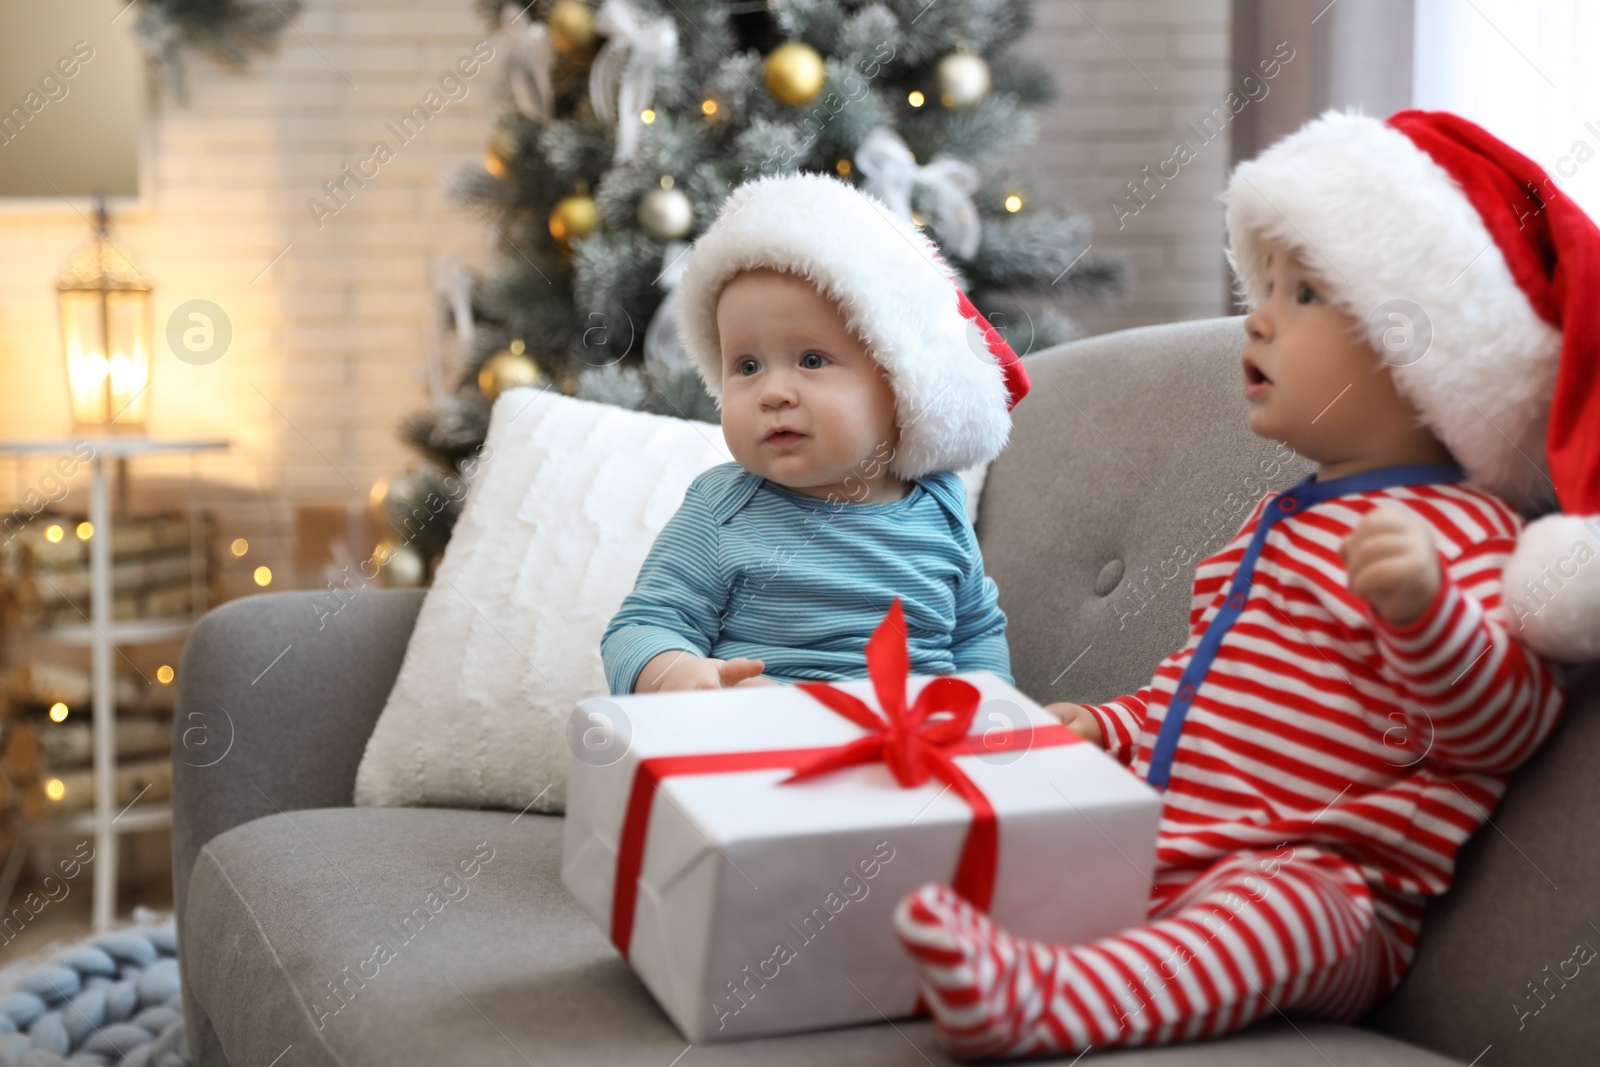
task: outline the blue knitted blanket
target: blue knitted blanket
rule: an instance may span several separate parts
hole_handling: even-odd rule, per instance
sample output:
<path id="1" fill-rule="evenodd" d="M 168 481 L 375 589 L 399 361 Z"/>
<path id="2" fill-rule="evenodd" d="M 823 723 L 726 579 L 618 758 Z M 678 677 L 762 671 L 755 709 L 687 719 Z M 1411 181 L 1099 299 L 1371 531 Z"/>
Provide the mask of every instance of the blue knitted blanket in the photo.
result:
<path id="1" fill-rule="evenodd" d="M 0 1067 L 188 1067 L 189 1051 L 183 1022 L 174 924 L 130 928 L 93 937 L 25 975 L 14 991 L 0 995 Z"/>

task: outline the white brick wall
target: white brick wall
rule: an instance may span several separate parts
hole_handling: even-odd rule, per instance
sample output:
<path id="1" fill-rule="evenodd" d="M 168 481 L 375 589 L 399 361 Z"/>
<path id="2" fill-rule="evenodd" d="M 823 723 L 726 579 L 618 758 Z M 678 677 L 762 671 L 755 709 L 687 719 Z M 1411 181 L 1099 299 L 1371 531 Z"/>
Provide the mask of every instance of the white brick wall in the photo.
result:
<path id="1" fill-rule="evenodd" d="M 217 498 L 225 540 L 246 535 L 255 547 L 237 574 L 261 561 L 289 574 L 294 501 L 364 493 L 374 479 L 411 461 L 393 435 L 399 416 L 425 402 L 420 372 L 431 334 L 430 262 L 441 252 L 456 252 L 471 265 L 489 262 L 493 236 L 474 210 L 449 205 L 439 179 L 450 166 L 481 153 L 488 129 L 493 62 L 409 144 L 401 146 L 384 124 L 409 110 L 485 33 L 469 0 L 310 0 L 275 52 L 239 74 L 193 57 L 191 103 L 182 107 L 161 93 L 154 122 L 154 196 L 148 210 L 115 219 L 116 236 L 144 263 L 156 284 L 156 364 L 149 425 L 155 435 L 226 435 L 238 444 L 229 456 L 201 460 L 197 473 L 232 488 Z M 1127 298 L 1112 306 L 1074 311 L 1089 332 L 1216 314 L 1223 308 L 1225 286 L 1217 196 L 1226 166 L 1226 143 L 1214 142 L 1121 231 L 1108 205 L 1144 167 L 1168 156 L 1181 124 L 1220 103 L 1227 87 L 1227 0 L 1038 0 L 1039 27 L 1027 47 L 1056 66 L 1063 95 L 1043 116 L 1035 160 L 1043 201 L 1080 206 L 1096 221 L 1095 249 L 1127 258 L 1137 271 Z M 30 214 L 0 213 L 0 429 L 6 437 L 55 436 L 69 429 L 52 282 L 65 259 L 88 235 L 84 221 L 65 204 Z M 197 297 L 222 305 L 234 324 L 233 348 L 216 364 L 198 368 L 176 360 L 159 337 L 174 307 Z M 305 203 L 346 164 L 356 165 L 381 138 L 398 154 L 319 231 Z M 31 487 L 42 463 L 0 473 L 0 497 Z M 187 462 L 142 461 L 135 474 L 187 476 Z"/>
<path id="2" fill-rule="evenodd" d="M 1229 4 L 1226 0 L 1038 0 L 1035 6 L 1037 29 L 1027 42 L 1025 53 L 1055 66 L 1059 96 L 1040 116 L 1040 138 L 1031 161 L 1039 184 L 1034 195 L 1047 203 L 1078 208 L 1094 220 L 1094 252 L 1117 256 L 1132 266 L 1133 276 L 1125 296 L 1104 306 L 1069 305 L 1067 309 L 1088 333 L 1224 314 L 1227 286 L 1220 207 L 1217 202 L 1228 167 L 1228 145 L 1225 136 L 1208 144 L 1134 216 L 1118 220 L 1112 201 L 1135 207 L 1124 183 L 1144 180 L 1143 168 L 1169 158 L 1187 123 L 1222 104 L 1228 90 Z"/>
<path id="3" fill-rule="evenodd" d="M 481 153 L 488 130 L 494 61 L 468 82 L 469 95 L 446 105 L 410 143 L 402 145 L 384 124 L 408 111 L 486 32 L 469 0 L 310 0 L 275 52 L 238 74 L 198 56 L 191 59 L 191 101 L 186 107 L 159 93 L 154 120 L 154 191 L 149 210 L 114 217 L 114 237 L 143 263 L 155 283 L 156 354 L 149 427 L 154 436 L 223 435 L 237 442 L 230 456 L 200 460 L 198 473 L 235 489 L 214 493 L 226 540 L 243 535 L 253 543 L 249 560 L 233 565 L 238 579 L 260 561 L 287 577 L 292 557 L 292 504 L 298 500 L 364 494 L 374 479 L 411 461 L 393 434 L 399 416 L 426 401 L 420 375 L 431 332 L 430 263 L 451 250 L 470 263 L 488 263 L 492 235 L 474 210 L 449 204 L 439 178 L 450 166 Z M 70 430 L 52 283 L 63 262 L 89 235 L 84 220 L 64 203 L 37 213 L 0 213 L 0 426 L 5 437 L 54 437 Z M 198 368 L 175 359 L 161 339 L 167 317 L 178 304 L 197 297 L 218 303 L 233 320 L 233 346 L 219 362 Z M 320 231 L 305 203 L 341 170 L 368 156 L 379 139 L 397 153 Z M 135 466 L 135 487 L 187 476 L 188 462 L 149 460 Z M 0 462 L 0 497 L 32 487 L 45 460 L 9 470 Z M 287 246 L 290 250 L 263 275 L 262 269 Z"/>

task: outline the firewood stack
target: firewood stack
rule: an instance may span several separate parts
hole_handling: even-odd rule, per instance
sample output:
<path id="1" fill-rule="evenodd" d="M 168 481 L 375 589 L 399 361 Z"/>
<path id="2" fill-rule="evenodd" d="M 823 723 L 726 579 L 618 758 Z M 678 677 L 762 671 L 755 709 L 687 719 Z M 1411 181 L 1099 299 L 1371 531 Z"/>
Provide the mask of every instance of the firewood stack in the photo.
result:
<path id="1" fill-rule="evenodd" d="M 88 669 L 41 663 L 13 666 L 4 679 L 10 710 L 0 763 L 15 794 L 10 798 L 30 822 L 89 810 L 94 804 L 91 688 Z M 176 687 L 151 680 L 149 684 L 129 672 L 119 672 L 115 679 L 117 714 L 117 806 L 163 802 L 170 798 L 172 715 Z"/>
<path id="2" fill-rule="evenodd" d="M 209 600 L 208 580 L 214 569 L 210 560 L 216 524 L 206 515 L 193 530 L 188 514 L 176 512 L 116 519 L 112 535 L 113 619 L 118 620 L 165 618 L 193 613 L 196 579 Z M 0 573 L 3 577 L 4 619 L 10 626 L 31 630 L 86 623 L 90 615 L 89 551 L 93 528 L 80 516 L 40 515 L 5 542 L 0 554 Z"/>
<path id="3" fill-rule="evenodd" d="M 0 546 L 0 626 L 7 632 L 7 666 L 0 674 L 5 729 L 0 744 L 0 803 L 35 822 L 91 810 L 94 806 L 92 692 L 88 650 L 83 640 L 58 641 L 69 628 L 82 632 L 91 619 L 89 558 L 93 529 L 79 516 L 41 514 Z M 114 621 L 183 619 L 195 616 L 212 602 L 214 522 L 207 516 L 192 524 L 187 512 L 116 518 L 111 535 Z M 116 717 L 116 806 L 156 804 L 170 799 L 172 718 L 175 694 L 171 664 L 176 662 L 176 642 L 162 667 L 144 644 L 118 647 L 114 670 Z"/>

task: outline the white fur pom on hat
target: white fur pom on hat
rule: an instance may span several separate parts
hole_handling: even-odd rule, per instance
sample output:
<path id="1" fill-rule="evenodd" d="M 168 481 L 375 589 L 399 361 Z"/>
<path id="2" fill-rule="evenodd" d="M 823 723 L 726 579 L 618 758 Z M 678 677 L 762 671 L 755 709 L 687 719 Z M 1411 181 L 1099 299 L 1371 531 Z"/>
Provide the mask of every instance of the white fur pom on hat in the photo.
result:
<path id="1" fill-rule="evenodd" d="M 1526 512 L 1561 507 L 1526 526 L 1503 573 L 1506 617 L 1514 635 L 1548 658 L 1576 662 L 1600 656 L 1600 230 L 1539 166 L 1474 124 L 1452 113 L 1406 110 L 1384 119 L 1330 111 L 1236 168 L 1224 197 L 1230 257 L 1247 304 L 1257 307 L 1265 298 L 1264 247 L 1269 241 L 1294 250 L 1330 290 L 1330 300 L 1366 324 L 1368 340 L 1389 365 L 1397 387 L 1466 471 L 1469 481 Z M 1390 337 L 1411 339 L 1397 350 Z"/>
<path id="2" fill-rule="evenodd" d="M 899 442 L 889 466 L 896 476 L 910 481 L 939 470 L 960 470 L 995 458 L 1009 437 L 1011 408 L 1026 393 L 1029 381 L 1016 354 L 962 293 L 933 242 L 910 221 L 900 218 L 874 197 L 826 174 L 801 173 L 757 178 L 738 187 L 727 198 L 716 219 L 698 240 L 676 292 L 680 337 L 710 394 L 721 403 L 722 358 L 716 320 L 717 301 L 725 284 L 742 271 L 768 267 L 800 275 L 837 304 L 847 324 L 886 373 L 895 394 Z"/>

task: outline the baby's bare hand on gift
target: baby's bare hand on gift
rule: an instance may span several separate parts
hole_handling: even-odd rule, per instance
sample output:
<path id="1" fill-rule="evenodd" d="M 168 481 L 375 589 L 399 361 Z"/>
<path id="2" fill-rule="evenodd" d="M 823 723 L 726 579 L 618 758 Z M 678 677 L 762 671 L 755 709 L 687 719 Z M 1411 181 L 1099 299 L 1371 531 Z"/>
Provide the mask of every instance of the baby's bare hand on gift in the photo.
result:
<path id="1" fill-rule="evenodd" d="M 1102 729 L 1093 715 L 1081 705 L 1065 702 L 1046 705 L 1044 710 L 1055 716 L 1068 728 L 1099 747 L 1106 748 Z"/>
<path id="2" fill-rule="evenodd" d="M 740 657 L 728 661 L 710 660 L 711 663 L 718 664 L 719 682 L 722 687 L 729 687 L 737 685 L 772 685 L 779 684 L 772 680 L 761 677 L 764 667 L 764 661 Z"/>
<path id="3" fill-rule="evenodd" d="M 1427 522 L 1410 509 L 1380 505 L 1361 520 L 1341 544 L 1340 553 L 1346 565 L 1350 591 L 1368 602 L 1380 617 L 1392 625 L 1404 626 L 1418 619 L 1435 599 L 1443 580 L 1433 535 Z"/>
<path id="4" fill-rule="evenodd" d="M 701 657 L 685 650 L 672 650 L 659 654 L 648 661 L 640 673 L 635 688 L 635 693 L 715 689 L 739 684 L 758 677 L 764 669 L 763 661 L 744 658 L 728 660 Z"/>

